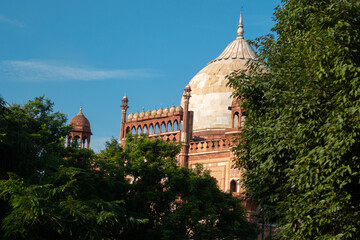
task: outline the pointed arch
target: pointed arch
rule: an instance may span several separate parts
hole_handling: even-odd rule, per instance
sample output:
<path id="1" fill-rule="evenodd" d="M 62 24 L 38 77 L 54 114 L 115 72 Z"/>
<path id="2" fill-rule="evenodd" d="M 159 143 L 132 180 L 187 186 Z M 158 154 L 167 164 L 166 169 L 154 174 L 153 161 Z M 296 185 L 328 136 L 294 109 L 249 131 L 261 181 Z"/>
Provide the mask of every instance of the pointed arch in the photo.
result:
<path id="1" fill-rule="evenodd" d="M 237 192 L 237 184 L 236 179 L 235 181 L 234 179 L 230 181 L 230 191 L 231 193 L 236 192 Z"/>
<path id="2" fill-rule="evenodd" d="M 178 129 L 178 122 L 176 119 L 173 124 L 173 131 L 177 131 Z"/>
<path id="3" fill-rule="evenodd" d="M 149 126 L 149 135 L 154 134 L 154 128 L 152 122 Z"/>
<path id="4" fill-rule="evenodd" d="M 131 130 L 131 134 L 134 135 L 136 134 L 136 129 L 134 125 Z"/>
<path id="5" fill-rule="evenodd" d="M 144 134 L 148 134 L 148 128 L 146 124 L 143 126 L 143 132 Z"/>
<path id="6" fill-rule="evenodd" d="M 159 128 L 160 130 L 159 123 L 156 123 L 155 126 L 155 132 L 153 133 L 158 134 L 159 134 Z"/>
<path id="7" fill-rule="evenodd" d="M 233 116 L 233 126 L 231 127 L 236 128 L 240 127 L 239 118 L 239 113 L 237 112 L 235 112 Z"/>
<path id="8" fill-rule="evenodd" d="M 171 121 L 168 121 L 167 126 L 166 132 L 167 130 L 167 132 L 171 132 L 172 130 L 172 125 Z"/>
<path id="9" fill-rule="evenodd" d="M 161 125 L 161 133 L 164 133 L 166 131 L 166 127 L 165 122 L 162 122 Z"/>

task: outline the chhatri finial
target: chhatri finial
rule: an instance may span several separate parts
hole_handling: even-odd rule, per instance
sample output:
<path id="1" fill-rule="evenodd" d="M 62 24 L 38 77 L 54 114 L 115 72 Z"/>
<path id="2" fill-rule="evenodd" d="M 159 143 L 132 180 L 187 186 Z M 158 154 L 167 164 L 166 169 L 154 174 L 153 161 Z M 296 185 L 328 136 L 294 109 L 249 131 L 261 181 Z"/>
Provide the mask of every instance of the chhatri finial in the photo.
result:
<path id="1" fill-rule="evenodd" d="M 82 104 L 80 107 L 80 111 L 82 114 Z"/>
<path id="2" fill-rule="evenodd" d="M 244 32 L 242 20 L 242 11 L 240 12 L 240 16 L 239 23 L 237 32 L 238 34 L 238 38 L 243 39 L 243 36 Z"/>

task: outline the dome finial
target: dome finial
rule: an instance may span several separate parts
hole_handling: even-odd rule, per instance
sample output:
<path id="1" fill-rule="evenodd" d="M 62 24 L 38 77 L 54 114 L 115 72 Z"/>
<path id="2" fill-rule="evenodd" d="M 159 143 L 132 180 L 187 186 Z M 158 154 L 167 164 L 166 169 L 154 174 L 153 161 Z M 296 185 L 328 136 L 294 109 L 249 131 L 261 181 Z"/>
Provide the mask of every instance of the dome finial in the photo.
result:
<path id="1" fill-rule="evenodd" d="M 238 34 L 238 38 L 243 39 L 243 36 L 244 32 L 242 20 L 242 11 L 240 12 L 240 16 L 239 23 L 237 32 Z"/>
<path id="2" fill-rule="evenodd" d="M 80 107 L 80 111 L 82 114 L 82 104 Z"/>

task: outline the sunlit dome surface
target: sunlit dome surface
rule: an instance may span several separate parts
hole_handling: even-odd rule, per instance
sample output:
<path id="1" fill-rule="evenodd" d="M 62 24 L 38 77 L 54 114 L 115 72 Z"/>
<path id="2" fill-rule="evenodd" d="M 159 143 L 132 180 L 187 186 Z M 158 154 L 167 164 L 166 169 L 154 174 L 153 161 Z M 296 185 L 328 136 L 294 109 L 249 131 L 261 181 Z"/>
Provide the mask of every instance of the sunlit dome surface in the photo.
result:
<path id="1" fill-rule="evenodd" d="M 232 104 L 232 99 L 231 95 L 233 91 L 232 89 L 226 86 L 227 82 L 226 76 L 237 70 L 241 70 L 246 69 L 246 64 L 249 59 L 255 59 L 255 52 L 243 37 L 243 33 L 242 14 L 240 14 L 240 19 L 237 32 L 238 34 L 237 38 L 229 44 L 223 52 L 192 78 L 189 84 L 192 90 L 189 105 L 189 110 L 194 112 L 193 123 L 193 131 L 195 132 L 209 130 L 223 129 L 231 127 L 231 114 L 228 108 Z M 181 102 L 183 103 L 183 98 Z"/>

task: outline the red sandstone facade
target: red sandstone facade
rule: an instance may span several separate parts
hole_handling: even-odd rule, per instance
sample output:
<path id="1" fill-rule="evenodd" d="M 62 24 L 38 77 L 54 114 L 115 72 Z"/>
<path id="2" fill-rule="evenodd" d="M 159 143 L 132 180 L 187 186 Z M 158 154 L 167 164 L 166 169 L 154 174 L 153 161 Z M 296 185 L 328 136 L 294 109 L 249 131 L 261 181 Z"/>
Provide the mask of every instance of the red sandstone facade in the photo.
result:
<path id="1" fill-rule="evenodd" d="M 194 169 L 196 164 L 201 164 L 206 169 L 210 170 L 211 175 L 217 179 L 219 188 L 226 192 L 230 192 L 235 196 L 240 196 L 242 192 L 240 180 L 242 171 L 233 167 L 233 158 L 232 147 L 236 144 L 236 140 L 240 135 L 245 119 L 245 114 L 241 109 L 236 99 L 233 100 L 231 106 L 227 107 L 232 120 L 232 127 L 224 130 L 218 130 L 198 132 L 194 133 L 192 130 L 193 112 L 188 110 L 188 101 L 184 103 L 184 109 L 180 106 L 176 107 L 155 110 L 146 112 L 131 114 L 125 119 L 128 107 L 128 98 L 124 96 L 121 107 L 122 109 L 122 115 L 120 135 L 120 143 L 124 145 L 127 133 L 138 134 L 147 134 L 149 138 L 160 138 L 165 141 L 182 142 L 182 148 L 178 158 L 178 165 Z M 255 206 L 249 202 L 244 203 L 249 214 L 257 209 Z M 191 96 L 191 88 L 187 86 L 184 91 L 184 96 L 189 100 Z"/>

